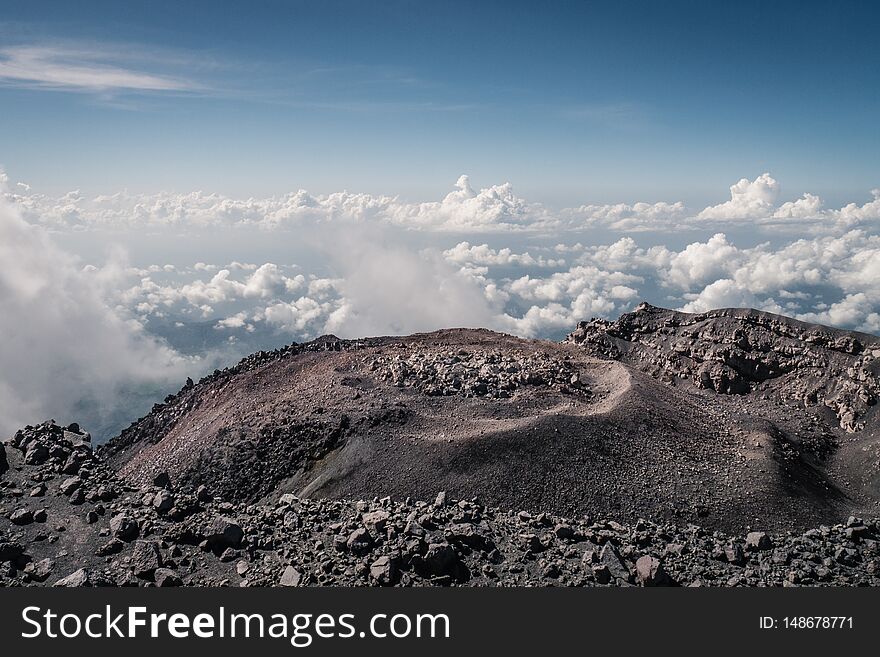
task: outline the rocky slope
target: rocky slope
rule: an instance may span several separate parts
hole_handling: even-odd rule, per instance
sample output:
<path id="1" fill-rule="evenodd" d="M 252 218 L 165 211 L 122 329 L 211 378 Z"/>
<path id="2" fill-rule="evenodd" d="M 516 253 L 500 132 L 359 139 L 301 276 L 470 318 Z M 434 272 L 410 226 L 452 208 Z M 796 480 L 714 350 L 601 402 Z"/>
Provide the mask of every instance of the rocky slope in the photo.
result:
<path id="1" fill-rule="evenodd" d="M 721 407 L 736 415 L 763 418 L 770 431 L 786 435 L 786 451 L 796 452 L 825 473 L 848 498 L 871 507 L 880 496 L 880 414 L 877 402 L 880 395 L 880 337 L 810 324 L 769 313 L 746 309 L 721 309 L 699 314 L 682 313 L 642 304 L 632 313 L 622 315 L 617 321 L 595 320 L 580 323 L 567 340 L 593 356 L 625 364 L 639 370 L 705 404 Z"/>
<path id="2" fill-rule="evenodd" d="M 775 534 L 758 531 L 728 535 L 691 526 L 660 525 L 641 520 L 628 525 L 589 517 L 565 518 L 543 513 L 515 512 L 489 507 L 476 500 L 452 500 L 442 491 L 431 503 L 377 499 L 362 501 L 303 499 L 288 494 L 273 502 L 253 505 L 217 499 L 203 484 L 191 493 L 177 489 L 163 473 L 152 482 L 136 487 L 119 478 L 102 459 L 93 455 L 81 430 L 47 423 L 20 431 L 2 451 L 10 465 L 0 481 L 0 586 L 43 585 L 66 586 L 299 586 L 328 585 L 417 586 L 432 585 L 515 586 L 721 586 L 880 585 L 880 522 L 850 518 L 844 523 L 797 533 Z"/>
<path id="3" fill-rule="evenodd" d="M 876 499 L 855 493 L 845 477 L 831 476 L 827 466 L 846 433 L 823 417 L 751 399 L 748 405 L 729 403 L 732 396 L 697 394 L 684 386 L 673 387 L 624 363 L 597 359 L 578 344 L 525 340 L 481 330 L 448 330 L 406 337 L 344 341 L 328 336 L 311 343 L 259 354 L 186 387 L 101 449 L 107 459 L 129 482 L 146 483 L 162 471 L 185 490 L 206 482 L 225 499 L 256 502 L 290 492 L 302 497 L 432 499 L 441 489 L 462 500 L 477 496 L 496 507 L 569 515 L 598 514 L 628 522 L 643 517 L 658 521 L 696 522 L 713 529 L 737 530 L 757 520 L 769 528 L 799 528 L 838 521 L 852 513 L 874 515 Z"/>

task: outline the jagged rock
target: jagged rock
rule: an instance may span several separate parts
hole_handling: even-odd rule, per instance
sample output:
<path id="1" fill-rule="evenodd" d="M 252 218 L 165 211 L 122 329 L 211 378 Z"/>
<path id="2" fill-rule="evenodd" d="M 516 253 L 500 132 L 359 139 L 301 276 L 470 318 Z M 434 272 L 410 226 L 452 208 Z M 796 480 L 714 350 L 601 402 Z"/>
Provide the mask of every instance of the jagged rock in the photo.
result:
<path id="1" fill-rule="evenodd" d="M 746 539 L 746 547 L 751 550 L 758 551 L 771 549 L 773 546 L 771 539 L 766 532 L 755 531 L 747 534 Z"/>
<path id="2" fill-rule="evenodd" d="M 212 497 L 208 489 L 205 485 L 200 485 L 197 490 L 197 498 L 199 502 L 203 503 L 207 503 L 212 501 Z"/>
<path id="3" fill-rule="evenodd" d="M 654 556 L 646 555 L 639 558 L 636 562 L 636 575 L 640 584 L 644 586 L 665 586 L 670 583 L 670 579 L 663 567 L 662 561 Z"/>
<path id="4" fill-rule="evenodd" d="M 0 563 L 15 560 L 24 553 L 24 548 L 18 541 L 4 541 L 2 536 L 0 536 Z"/>
<path id="5" fill-rule="evenodd" d="M 162 566 L 162 560 L 160 551 L 154 542 L 150 541 L 139 540 L 135 542 L 131 558 L 131 567 L 136 577 L 143 579 L 147 579 L 152 578 L 157 569 Z"/>
<path id="6" fill-rule="evenodd" d="M 85 568 L 80 568 L 74 572 L 56 581 L 53 586 L 58 587 L 88 587 L 93 586 L 91 572 Z"/>
<path id="7" fill-rule="evenodd" d="M 82 486 L 82 479 L 78 476 L 74 476 L 64 480 L 59 487 L 59 489 L 63 495 L 70 496 L 71 494 Z"/>
<path id="8" fill-rule="evenodd" d="M 446 532 L 447 540 L 464 544 L 473 549 L 490 551 L 494 548 L 494 544 L 491 539 L 478 533 L 474 525 L 467 523 L 458 523 L 450 526 Z"/>
<path id="9" fill-rule="evenodd" d="M 205 531 L 205 539 L 212 545 L 218 547 L 237 547 L 241 542 L 244 536 L 244 533 L 240 525 L 230 518 L 223 516 L 217 516 L 209 525 Z"/>
<path id="10" fill-rule="evenodd" d="M 393 585 L 396 581 L 398 577 L 398 563 L 397 559 L 389 556 L 382 556 L 375 560 L 370 567 L 370 576 L 378 585 L 383 586 Z"/>
<path id="11" fill-rule="evenodd" d="M 35 562 L 30 563 L 25 567 L 25 571 L 32 580 L 36 582 L 43 582 L 48 579 L 55 567 L 55 561 L 49 558 L 45 558 Z"/>
<path id="12" fill-rule="evenodd" d="M 153 498 L 152 505 L 158 513 L 162 514 L 171 510 L 174 505 L 174 497 L 169 491 L 162 489 Z"/>
<path id="13" fill-rule="evenodd" d="M 382 532 L 387 524 L 390 516 L 386 511 L 380 510 L 364 514 L 362 518 L 364 525 L 368 528 L 376 532 Z"/>
<path id="14" fill-rule="evenodd" d="M 728 562 L 735 565 L 742 565 L 745 561 L 745 556 L 742 547 L 738 544 L 730 544 L 725 548 L 724 553 Z"/>
<path id="15" fill-rule="evenodd" d="M 39 465 L 46 462 L 49 457 L 49 450 L 44 444 L 38 443 L 28 448 L 28 449 L 25 455 L 25 464 L 30 465 Z"/>
<path id="16" fill-rule="evenodd" d="M 34 520 L 32 511 L 25 509 L 19 509 L 10 514 L 9 519 L 15 525 L 26 525 L 32 523 Z"/>
<path id="17" fill-rule="evenodd" d="M 97 549 L 96 554 L 99 556 L 107 556 L 118 553 L 125 549 L 125 542 L 117 538 L 114 538 L 105 543 Z"/>
<path id="18" fill-rule="evenodd" d="M 457 553 L 453 547 L 447 543 L 435 543 L 430 545 L 425 554 L 418 563 L 429 575 L 436 576 L 446 576 L 454 578 L 463 578 L 463 570 L 461 562 Z"/>
<path id="19" fill-rule="evenodd" d="M 346 540 L 346 547 L 352 554 L 359 555 L 363 555 L 369 553 L 373 544 L 373 539 L 369 532 L 364 528 L 358 528 L 353 531 Z"/>
<path id="20" fill-rule="evenodd" d="M 631 574 L 629 569 L 622 559 L 616 547 L 610 543 L 606 543 L 603 547 L 599 555 L 599 563 L 607 567 L 612 577 L 624 582 L 629 581 Z"/>
<path id="21" fill-rule="evenodd" d="M 183 585 L 181 578 L 173 570 L 166 568 L 157 568 L 154 574 L 154 582 L 157 587 L 178 587 Z"/>
<path id="22" fill-rule="evenodd" d="M 139 535 L 139 525 L 134 519 L 123 513 L 119 513 L 110 519 L 110 530 L 116 538 L 126 542 L 134 540 Z"/>
<path id="23" fill-rule="evenodd" d="M 286 587 L 295 587 L 299 586 L 302 580 L 302 573 L 292 566 L 288 565 L 285 569 L 280 579 L 279 584 Z"/>

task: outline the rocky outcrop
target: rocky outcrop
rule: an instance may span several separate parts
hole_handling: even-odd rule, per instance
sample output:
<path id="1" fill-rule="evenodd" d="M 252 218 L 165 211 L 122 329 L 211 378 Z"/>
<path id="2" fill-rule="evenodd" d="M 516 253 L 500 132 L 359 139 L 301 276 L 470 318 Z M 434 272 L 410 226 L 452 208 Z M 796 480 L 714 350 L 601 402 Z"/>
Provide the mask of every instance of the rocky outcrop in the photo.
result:
<path id="1" fill-rule="evenodd" d="M 436 396 L 459 395 L 469 397 L 508 398 L 523 386 L 545 386 L 564 392 L 590 393 L 577 370 L 568 359 L 554 358 L 545 353 L 513 354 L 461 349 L 447 352 L 415 352 L 400 356 L 381 356 L 370 361 L 370 369 L 378 374 L 380 379 L 399 387 L 413 387 L 427 395 Z"/>
<path id="2" fill-rule="evenodd" d="M 600 358 L 617 360 L 636 367 L 669 384 L 689 383 L 697 388 L 729 395 L 754 395 L 785 400 L 795 400 L 808 407 L 823 406 L 833 411 L 841 428 L 850 434 L 864 429 L 880 395 L 880 341 L 877 337 L 808 324 L 769 313 L 743 309 L 721 309 L 698 314 L 689 314 L 641 304 L 636 310 L 613 321 L 597 319 L 581 323 L 566 339 Z"/>

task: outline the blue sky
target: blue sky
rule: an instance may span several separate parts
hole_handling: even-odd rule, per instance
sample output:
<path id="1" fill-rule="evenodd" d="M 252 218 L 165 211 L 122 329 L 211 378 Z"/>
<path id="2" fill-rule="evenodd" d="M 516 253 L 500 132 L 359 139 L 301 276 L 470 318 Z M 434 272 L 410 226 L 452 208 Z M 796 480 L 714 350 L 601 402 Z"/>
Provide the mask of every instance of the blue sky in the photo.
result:
<path id="1" fill-rule="evenodd" d="M 111 434 L 183 382 L 254 351 L 333 332 L 343 337 L 401 334 L 453 326 L 477 326 L 523 336 L 559 339 L 585 318 L 618 316 L 644 301 L 689 312 L 747 306 L 815 322 L 880 334 L 880 109 L 879 2 L 459 2 L 382 1 L 182 2 L 0 0 L 0 356 L 0 434 L 45 417 L 81 422 L 98 436 Z"/>
<path id="2" fill-rule="evenodd" d="M 513 183 L 518 193 L 551 206 L 595 202 L 677 199 L 696 205 L 720 199 L 732 181 L 769 171 L 782 182 L 785 199 L 813 191 L 831 203 L 866 200 L 880 177 L 880 142 L 878 138 L 880 49 L 875 34 L 880 8 L 875 2 L 561 2 L 549 3 L 479 2 L 153 2 L 5 2 L 0 25 L 0 164 L 11 177 L 50 194 L 78 188 L 85 192 L 210 190 L 247 197 L 306 188 L 318 194 L 344 189 L 401 195 L 411 199 L 440 198 L 462 172 L 480 184 Z"/>

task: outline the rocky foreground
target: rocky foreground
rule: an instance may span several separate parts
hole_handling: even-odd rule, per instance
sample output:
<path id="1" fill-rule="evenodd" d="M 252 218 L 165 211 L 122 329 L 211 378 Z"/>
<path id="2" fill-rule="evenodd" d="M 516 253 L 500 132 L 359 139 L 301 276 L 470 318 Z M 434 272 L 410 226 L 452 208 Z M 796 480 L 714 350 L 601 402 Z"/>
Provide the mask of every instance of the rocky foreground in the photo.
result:
<path id="1" fill-rule="evenodd" d="M 797 533 L 766 533 L 758 527 L 739 535 L 708 531 L 695 525 L 659 525 L 641 520 L 624 525 L 612 520 L 587 517 L 567 518 L 487 507 L 478 500 L 453 500 L 441 491 L 431 503 L 379 498 L 365 501 L 302 499 L 287 493 L 252 505 L 219 499 L 204 485 L 178 490 L 163 472 L 148 484 L 134 485 L 118 476 L 103 459 L 92 452 L 88 435 L 75 425 L 64 428 L 50 422 L 20 430 L 0 452 L 0 586 L 46 585 L 65 586 L 311 586 L 315 585 L 380 586 L 468 585 L 473 586 L 717 586 L 880 585 L 880 522 L 850 518 L 848 522 Z"/>

